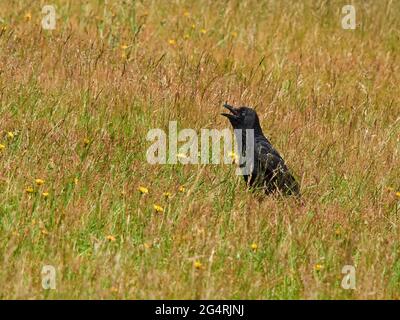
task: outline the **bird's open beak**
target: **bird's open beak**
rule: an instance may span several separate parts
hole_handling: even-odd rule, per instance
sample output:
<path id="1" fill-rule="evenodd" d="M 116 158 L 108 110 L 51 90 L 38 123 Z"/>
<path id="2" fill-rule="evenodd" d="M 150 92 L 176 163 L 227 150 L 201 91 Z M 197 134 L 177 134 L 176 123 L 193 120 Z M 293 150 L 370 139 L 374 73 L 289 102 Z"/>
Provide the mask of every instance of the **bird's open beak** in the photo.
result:
<path id="1" fill-rule="evenodd" d="M 222 105 L 232 113 L 221 113 L 221 114 L 229 119 L 236 120 L 240 117 L 238 117 L 238 112 L 234 107 L 227 104 Z"/>

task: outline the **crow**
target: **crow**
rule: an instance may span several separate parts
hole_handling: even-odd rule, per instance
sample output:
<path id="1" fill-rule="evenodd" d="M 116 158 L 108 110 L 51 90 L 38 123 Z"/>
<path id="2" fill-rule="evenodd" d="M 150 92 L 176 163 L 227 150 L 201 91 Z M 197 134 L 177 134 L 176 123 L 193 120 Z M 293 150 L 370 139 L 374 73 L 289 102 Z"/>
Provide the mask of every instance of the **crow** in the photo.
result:
<path id="1" fill-rule="evenodd" d="M 279 192 L 285 195 L 293 195 L 300 196 L 300 189 L 299 185 L 287 167 L 283 159 L 267 138 L 263 134 L 257 114 L 253 109 L 246 107 L 237 108 L 224 103 L 224 107 L 231 112 L 220 114 L 228 118 L 234 129 L 242 129 L 242 145 L 240 157 L 246 157 L 245 153 L 246 129 L 254 129 L 254 164 L 251 170 L 251 174 L 243 174 L 246 183 L 249 187 L 262 190 L 267 194 Z"/>

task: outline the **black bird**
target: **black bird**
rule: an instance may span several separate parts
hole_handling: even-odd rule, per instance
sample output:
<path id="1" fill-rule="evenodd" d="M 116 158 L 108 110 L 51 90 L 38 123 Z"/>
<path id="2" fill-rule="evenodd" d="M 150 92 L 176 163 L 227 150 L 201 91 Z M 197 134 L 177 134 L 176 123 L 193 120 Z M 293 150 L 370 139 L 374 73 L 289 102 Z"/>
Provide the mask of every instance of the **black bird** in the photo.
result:
<path id="1" fill-rule="evenodd" d="M 246 129 L 254 129 L 254 166 L 252 167 L 251 174 L 244 174 L 244 178 L 247 184 L 252 188 L 264 190 L 267 195 L 278 191 L 285 195 L 293 195 L 300 196 L 299 185 L 285 164 L 284 160 L 274 148 L 268 139 L 264 135 L 261 128 L 257 114 L 253 109 L 246 107 L 235 108 L 225 103 L 224 107 L 228 109 L 231 113 L 222 113 L 222 115 L 228 118 L 234 129 L 242 129 L 242 148 L 239 149 L 241 159 L 245 158 L 246 142 Z M 240 161 L 242 168 L 243 166 L 242 161 Z"/>

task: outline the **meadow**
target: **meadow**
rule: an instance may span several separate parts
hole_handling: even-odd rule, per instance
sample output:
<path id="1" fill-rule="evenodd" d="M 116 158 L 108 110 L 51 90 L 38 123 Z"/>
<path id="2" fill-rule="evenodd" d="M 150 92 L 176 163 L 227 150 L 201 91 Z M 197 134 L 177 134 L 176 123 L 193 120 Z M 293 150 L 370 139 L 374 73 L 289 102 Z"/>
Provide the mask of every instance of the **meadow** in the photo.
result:
<path id="1" fill-rule="evenodd" d="M 34 1 L 11 0 L 0 3 L 0 299 L 400 299 L 400 97 L 400 1 L 314 1 L 198 0 L 144 1 L 68 0 Z M 146 162 L 147 132 L 155 127 L 167 130 L 169 121 L 178 121 L 178 128 L 209 129 L 231 128 L 228 121 L 220 115 L 225 101 L 253 107 L 258 111 L 264 132 L 283 156 L 301 184 L 302 203 L 290 197 L 262 196 L 248 191 L 241 177 L 235 175 L 235 165 L 151 165 Z M 352 3 L 356 10 L 356 29 L 342 29 L 342 6 Z M 56 25 L 54 30 L 42 29 L 43 5 L 55 5 Z M 341 285 L 346 264 L 355 267 L 356 287 L 347 291 Z M 56 289 L 43 289 L 42 268 L 47 265 L 54 266 Z"/>

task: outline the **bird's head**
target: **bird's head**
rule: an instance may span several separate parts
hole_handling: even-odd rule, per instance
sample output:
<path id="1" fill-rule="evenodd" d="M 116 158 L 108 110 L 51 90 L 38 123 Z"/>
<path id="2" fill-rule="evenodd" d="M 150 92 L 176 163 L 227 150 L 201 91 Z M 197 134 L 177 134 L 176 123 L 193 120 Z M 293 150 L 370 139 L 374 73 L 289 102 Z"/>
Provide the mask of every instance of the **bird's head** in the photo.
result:
<path id="1" fill-rule="evenodd" d="M 259 119 L 256 113 L 253 109 L 246 107 L 235 108 L 227 104 L 224 104 L 224 107 L 230 111 L 230 113 L 223 113 L 220 114 L 228 118 L 234 129 L 256 129 L 260 128 Z"/>

